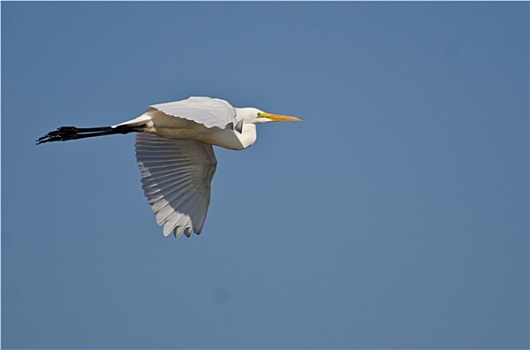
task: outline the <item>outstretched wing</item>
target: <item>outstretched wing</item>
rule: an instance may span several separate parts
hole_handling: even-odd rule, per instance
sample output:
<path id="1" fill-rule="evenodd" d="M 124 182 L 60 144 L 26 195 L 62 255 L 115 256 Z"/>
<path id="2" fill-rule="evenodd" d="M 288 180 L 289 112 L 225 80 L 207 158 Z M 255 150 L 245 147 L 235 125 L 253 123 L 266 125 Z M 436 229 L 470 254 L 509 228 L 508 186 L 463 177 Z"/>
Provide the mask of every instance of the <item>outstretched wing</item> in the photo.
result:
<path id="1" fill-rule="evenodd" d="M 193 232 L 199 234 L 203 228 L 208 208 L 210 197 L 210 185 L 216 169 L 216 159 L 211 145 L 192 140 L 174 140 L 166 139 L 150 133 L 138 132 L 136 138 L 136 157 L 141 174 L 144 193 L 156 216 L 157 225 L 163 225 L 163 234 L 167 237 L 172 231 L 177 238 L 184 234 L 189 237 Z"/>
<path id="2" fill-rule="evenodd" d="M 229 124 L 235 125 L 237 122 L 235 109 L 226 101 L 219 99 L 207 97 L 191 97 L 184 100 L 173 102 L 152 105 L 148 107 L 148 109 L 160 111 L 171 116 L 182 118 L 196 122 L 209 128 L 213 127 L 224 128 Z"/>

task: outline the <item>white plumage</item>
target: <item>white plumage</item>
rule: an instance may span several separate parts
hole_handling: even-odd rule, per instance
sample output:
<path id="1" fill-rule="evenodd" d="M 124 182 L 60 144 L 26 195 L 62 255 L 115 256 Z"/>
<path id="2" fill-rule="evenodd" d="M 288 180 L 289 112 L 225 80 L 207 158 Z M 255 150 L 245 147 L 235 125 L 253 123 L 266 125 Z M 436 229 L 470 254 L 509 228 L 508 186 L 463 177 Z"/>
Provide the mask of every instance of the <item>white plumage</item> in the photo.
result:
<path id="1" fill-rule="evenodd" d="M 224 128 L 230 123 L 237 123 L 236 110 L 227 102 L 221 99 L 205 97 L 191 97 L 185 100 L 173 102 L 157 104 L 149 106 L 147 110 L 157 110 L 163 112 L 169 116 L 183 118 L 203 125 L 209 128 L 213 127 Z"/>
<path id="2" fill-rule="evenodd" d="M 184 232 L 188 237 L 193 231 L 200 233 L 204 224 L 210 199 L 210 184 L 216 169 L 216 159 L 211 145 L 192 140 L 172 140 L 163 138 L 154 134 L 138 133 L 136 137 L 136 156 L 142 179 L 142 187 L 156 217 L 157 224 L 163 225 L 163 233 L 166 237 L 173 231 L 178 238 Z"/>
<path id="3" fill-rule="evenodd" d="M 141 175 L 144 193 L 156 217 L 157 224 L 163 226 L 163 234 L 166 236 L 173 232 L 177 238 L 184 234 L 189 237 L 194 231 L 197 235 L 203 230 L 210 199 L 210 185 L 216 169 L 216 160 L 212 145 L 238 150 L 246 148 L 253 144 L 257 137 L 255 124 L 276 121 L 302 121 L 299 118 L 267 113 L 252 107 L 244 108 L 235 108 L 224 100 L 207 97 L 191 97 L 185 100 L 151 105 L 141 116 L 114 126 L 90 128 L 61 127 L 36 140 L 38 144 L 55 141 L 63 141 L 121 133 L 136 132 L 136 156 Z"/>

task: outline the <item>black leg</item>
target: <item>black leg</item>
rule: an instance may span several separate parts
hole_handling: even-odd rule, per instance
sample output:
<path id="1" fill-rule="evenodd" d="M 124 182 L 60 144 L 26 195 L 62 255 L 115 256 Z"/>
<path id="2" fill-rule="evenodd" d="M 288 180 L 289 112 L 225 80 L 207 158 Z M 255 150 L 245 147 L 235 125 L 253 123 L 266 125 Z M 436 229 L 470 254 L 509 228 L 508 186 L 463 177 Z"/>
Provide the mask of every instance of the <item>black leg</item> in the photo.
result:
<path id="1" fill-rule="evenodd" d="M 65 141 L 85 138 L 92 137 L 101 136 L 120 133 L 125 134 L 131 132 L 138 131 L 138 129 L 127 125 L 123 125 L 121 126 L 113 127 L 109 126 L 105 127 L 83 128 L 79 128 L 71 126 L 59 127 L 57 130 L 50 132 L 36 140 L 36 144 L 58 141 Z"/>

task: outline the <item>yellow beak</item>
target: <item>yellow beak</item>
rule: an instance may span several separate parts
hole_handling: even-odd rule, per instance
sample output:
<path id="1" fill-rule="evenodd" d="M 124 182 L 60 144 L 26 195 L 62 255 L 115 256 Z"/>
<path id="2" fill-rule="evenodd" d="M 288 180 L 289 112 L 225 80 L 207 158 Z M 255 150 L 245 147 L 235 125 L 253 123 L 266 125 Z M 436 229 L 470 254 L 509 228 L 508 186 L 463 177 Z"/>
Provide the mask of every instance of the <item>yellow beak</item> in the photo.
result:
<path id="1" fill-rule="evenodd" d="M 277 122 L 298 122 L 302 121 L 302 119 L 297 117 L 281 115 L 264 112 L 260 113 L 259 117 L 264 117 Z"/>

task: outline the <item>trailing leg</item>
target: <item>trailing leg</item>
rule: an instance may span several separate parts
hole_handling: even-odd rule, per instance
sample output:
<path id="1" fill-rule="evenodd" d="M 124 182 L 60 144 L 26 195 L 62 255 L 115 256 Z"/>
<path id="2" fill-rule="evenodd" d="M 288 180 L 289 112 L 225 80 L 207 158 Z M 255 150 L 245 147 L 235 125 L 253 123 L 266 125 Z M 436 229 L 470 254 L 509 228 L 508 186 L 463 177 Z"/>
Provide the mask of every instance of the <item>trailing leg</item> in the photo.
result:
<path id="1" fill-rule="evenodd" d="M 112 126 L 88 128 L 80 128 L 69 126 L 59 127 L 57 130 L 50 132 L 36 140 L 36 144 L 58 141 L 65 141 L 85 138 L 115 134 L 124 134 L 139 131 L 140 128 L 127 125 L 120 125 L 116 126 Z"/>

